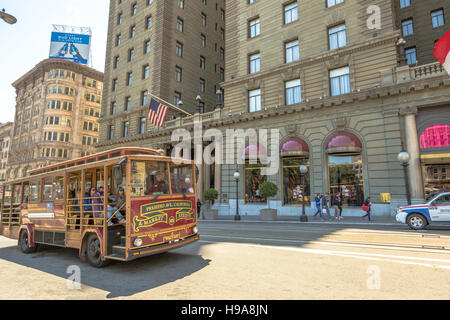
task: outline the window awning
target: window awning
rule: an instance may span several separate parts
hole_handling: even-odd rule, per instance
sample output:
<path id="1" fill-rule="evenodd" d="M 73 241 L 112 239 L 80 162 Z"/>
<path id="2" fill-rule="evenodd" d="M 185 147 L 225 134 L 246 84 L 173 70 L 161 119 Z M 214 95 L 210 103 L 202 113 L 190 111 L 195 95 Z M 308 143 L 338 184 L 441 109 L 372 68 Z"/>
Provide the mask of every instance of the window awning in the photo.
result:
<path id="1" fill-rule="evenodd" d="M 282 157 L 291 156 L 309 156 L 309 148 L 306 142 L 303 140 L 299 138 L 290 138 L 287 140 L 281 145 L 280 150 L 280 154 Z"/>
<path id="2" fill-rule="evenodd" d="M 330 138 L 326 146 L 326 152 L 329 153 L 355 152 L 362 152 L 362 145 L 358 137 L 353 134 L 346 132 L 337 132 L 334 136 Z"/>

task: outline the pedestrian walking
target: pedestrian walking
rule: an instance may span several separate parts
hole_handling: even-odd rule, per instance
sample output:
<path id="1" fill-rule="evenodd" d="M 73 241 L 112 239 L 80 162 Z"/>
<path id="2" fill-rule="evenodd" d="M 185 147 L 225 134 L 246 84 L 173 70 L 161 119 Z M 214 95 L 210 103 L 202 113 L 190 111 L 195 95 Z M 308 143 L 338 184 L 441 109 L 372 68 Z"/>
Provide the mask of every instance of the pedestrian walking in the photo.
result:
<path id="1" fill-rule="evenodd" d="M 337 204 L 339 211 L 339 220 L 342 220 L 343 219 L 342 215 L 343 207 L 342 208 L 343 203 L 342 198 L 342 194 L 339 192 L 337 196 Z"/>
<path id="2" fill-rule="evenodd" d="M 316 214 L 320 214 L 320 218 L 322 218 L 321 203 L 321 194 L 319 193 L 317 193 L 315 198 L 315 202 L 317 211 L 314 215 L 315 218 L 318 215 Z"/>
<path id="3" fill-rule="evenodd" d="M 202 204 L 200 200 L 198 198 L 197 200 L 197 211 L 198 219 L 200 218 L 201 208 Z"/>
<path id="4" fill-rule="evenodd" d="M 328 201 L 329 194 L 327 192 L 326 194 L 321 196 L 321 199 L 322 213 L 327 214 L 328 218 L 328 220 L 332 220 L 331 219 L 329 208 Z"/>
<path id="5" fill-rule="evenodd" d="M 338 199 L 338 194 L 334 194 L 332 197 L 331 202 L 332 207 L 333 205 L 334 211 L 334 216 L 335 220 L 340 220 L 340 212 L 338 204 L 339 200 Z"/>
<path id="6" fill-rule="evenodd" d="M 366 212 L 368 212 L 361 218 L 364 219 L 366 217 L 368 217 L 368 221 L 371 221 L 370 216 L 371 205 L 370 197 L 368 197 L 365 201 L 363 205 L 362 204 L 362 209 Z"/>
<path id="7" fill-rule="evenodd" d="M 342 218 L 342 200 L 341 193 L 337 193 L 337 194 L 333 196 L 332 201 L 332 205 L 334 208 L 335 213 L 334 216 L 336 220 L 341 220 Z"/>

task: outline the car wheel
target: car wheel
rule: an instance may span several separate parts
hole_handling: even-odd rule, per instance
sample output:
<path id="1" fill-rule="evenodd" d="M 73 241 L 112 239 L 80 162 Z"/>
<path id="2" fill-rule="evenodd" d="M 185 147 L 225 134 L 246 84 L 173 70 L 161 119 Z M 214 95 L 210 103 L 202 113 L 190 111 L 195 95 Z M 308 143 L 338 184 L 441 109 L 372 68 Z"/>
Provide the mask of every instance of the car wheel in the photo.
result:
<path id="1" fill-rule="evenodd" d="M 413 214 L 409 216 L 408 215 L 407 223 L 411 229 L 416 230 L 421 230 L 425 228 L 427 224 L 427 222 L 425 218 L 421 215 L 419 214 Z"/>
<path id="2" fill-rule="evenodd" d="M 103 260 L 101 256 L 100 240 L 98 239 L 97 235 L 93 234 L 90 234 L 87 240 L 87 246 L 86 246 L 88 262 L 93 266 L 97 268 L 100 268 L 106 266 L 109 262 L 109 260 Z"/>
<path id="3" fill-rule="evenodd" d="M 23 253 L 27 254 L 31 253 L 36 252 L 37 248 L 36 244 L 34 247 L 30 247 L 29 242 L 29 237 L 28 232 L 29 231 L 25 230 L 20 233 L 19 242 L 19 244 L 18 242 L 20 248 Z"/>

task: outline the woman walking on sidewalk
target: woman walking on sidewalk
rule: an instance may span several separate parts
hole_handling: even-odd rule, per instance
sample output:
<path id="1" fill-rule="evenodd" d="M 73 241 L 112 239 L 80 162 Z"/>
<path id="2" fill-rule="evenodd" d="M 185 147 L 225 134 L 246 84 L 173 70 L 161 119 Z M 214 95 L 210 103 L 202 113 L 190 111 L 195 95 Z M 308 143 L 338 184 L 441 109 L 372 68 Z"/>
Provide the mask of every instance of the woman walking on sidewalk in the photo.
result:
<path id="1" fill-rule="evenodd" d="M 372 206 L 370 199 L 370 197 L 368 197 L 365 201 L 362 207 L 363 210 L 367 212 L 367 214 L 363 216 L 362 217 L 363 220 L 366 216 L 368 217 L 368 221 L 371 221 L 370 216 L 371 204 Z"/>

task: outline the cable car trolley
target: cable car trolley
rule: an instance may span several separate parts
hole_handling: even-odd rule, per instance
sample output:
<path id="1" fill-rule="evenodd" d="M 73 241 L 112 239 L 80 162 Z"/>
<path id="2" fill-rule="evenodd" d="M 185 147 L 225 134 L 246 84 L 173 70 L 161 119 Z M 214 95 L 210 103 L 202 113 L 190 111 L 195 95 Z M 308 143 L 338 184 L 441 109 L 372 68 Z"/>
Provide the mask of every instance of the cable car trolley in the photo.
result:
<path id="1" fill-rule="evenodd" d="M 32 170 L 28 177 L 5 183 L 1 204 L 0 235 L 18 240 L 18 244 L 23 253 L 34 253 L 40 244 L 78 249 L 80 258 L 96 267 L 103 267 L 111 260 L 128 261 L 182 247 L 199 240 L 196 199 L 196 174 L 194 161 L 164 156 L 164 151 L 144 148 L 130 148 L 126 147 L 112 150 Z"/>

